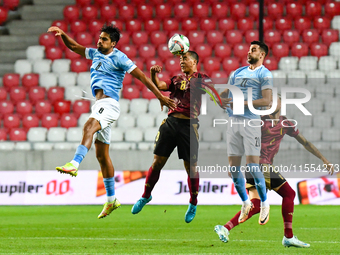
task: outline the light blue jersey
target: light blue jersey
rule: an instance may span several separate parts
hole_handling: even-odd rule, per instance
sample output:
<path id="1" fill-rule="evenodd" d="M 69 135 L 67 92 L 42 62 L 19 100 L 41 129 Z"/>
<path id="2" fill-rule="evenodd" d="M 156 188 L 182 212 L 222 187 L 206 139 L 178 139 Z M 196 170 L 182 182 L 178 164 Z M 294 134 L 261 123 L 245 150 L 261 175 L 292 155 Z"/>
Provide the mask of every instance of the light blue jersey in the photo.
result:
<path id="1" fill-rule="evenodd" d="M 119 102 L 119 93 L 122 87 L 122 83 L 126 72 L 131 73 L 137 66 L 122 52 L 115 48 L 112 50 L 114 51 L 107 55 L 100 53 L 97 49 L 91 48 L 86 48 L 85 53 L 87 59 L 92 59 L 92 63 L 90 71 L 91 73 L 91 87 L 93 96 L 95 96 L 95 89 L 103 89 L 105 95 L 109 96 Z"/>
<path id="2" fill-rule="evenodd" d="M 262 90 L 267 89 L 272 89 L 273 85 L 273 78 L 272 74 L 265 66 L 261 65 L 254 70 L 250 70 L 249 66 L 242 67 L 238 69 L 230 76 L 229 81 L 229 85 L 233 85 L 238 87 L 243 93 L 245 101 L 248 97 L 248 88 L 252 88 L 252 100 L 262 99 Z M 234 115 L 237 116 L 242 116 L 246 118 L 253 119 L 260 119 L 260 116 L 255 114 L 250 111 L 248 107 L 245 107 L 243 115 Z M 227 107 L 227 111 L 229 116 L 233 116 L 233 110 Z M 228 97 L 234 98 L 233 97 L 232 93 L 229 91 Z"/>

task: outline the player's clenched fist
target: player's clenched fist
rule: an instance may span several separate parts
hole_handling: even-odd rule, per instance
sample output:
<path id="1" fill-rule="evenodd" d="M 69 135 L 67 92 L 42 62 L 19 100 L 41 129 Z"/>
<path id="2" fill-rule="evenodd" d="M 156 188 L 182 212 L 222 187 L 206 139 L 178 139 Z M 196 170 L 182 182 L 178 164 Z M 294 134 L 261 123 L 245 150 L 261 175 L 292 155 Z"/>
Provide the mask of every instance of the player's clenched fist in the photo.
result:
<path id="1" fill-rule="evenodd" d="M 160 73 L 162 69 L 162 67 L 158 65 L 155 65 L 150 68 L 150 72 L 155 73 Z"/>
<path id="2" fill-rule="evenodd" d="M 64 32 L 64 31 L 59 28 L 60 27 L 53 26 L 49 28 L 47 32 L 56 32 L 55 35 L 56 36 L 60 36 L 65 33 Z"/>

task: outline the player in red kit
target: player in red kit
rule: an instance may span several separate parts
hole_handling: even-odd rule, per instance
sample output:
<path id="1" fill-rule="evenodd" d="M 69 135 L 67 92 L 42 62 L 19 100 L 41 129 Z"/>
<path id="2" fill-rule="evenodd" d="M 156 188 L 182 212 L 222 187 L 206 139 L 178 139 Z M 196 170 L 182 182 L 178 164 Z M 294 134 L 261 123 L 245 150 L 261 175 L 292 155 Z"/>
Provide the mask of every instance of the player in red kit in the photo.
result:
<path id="1" fill-rule="evenodd" d="M 161 72 L 161 66 L 152 66 L 150 70 L 152 80 L 157 86 L 159 90 L 170 91 L 170 98 L 174 100 L 177 106 L 168 112 L 168 118 L 163 121 L 155 138 L 154 159 L 146 177 L 144 192 L 142 196 L 133 207 L 131 212 L 135 214 L 139 213 L 142 209 L 152 198 L 151 193 L 160 176 L 160 172 L 173 150 L 177 147 L 179 159 L 183 159 L 185 168 L 188 174 L 188 184 L 190 192 L 190 200 L 189 207 L 185 215 L 185 222 L 190 223 L 194 218 L 196 213 L 198 189 L 199 189 L 199 175 L 196 171 L 196 167 L 198 158 L 198 120 L 197 118 L 200 113 L 201 101 L 201 95 L 205 93 L 201 88 L 205 88 L 203 83 L 211 83 L 210 79 L 207 75 L 197 71 L 197 66 L 199 58 L 196 52 L 192 51 L 188 52 L 180 56 L 180 62 L 181 70 L 184 74 L 175 76 L 166 81 L 160 81 L 157 76 L 157 73 Z"/>
<path id="2" fill-rule="evenodd" d="M 279 172 L 274 170 L 273 163 L 274 156 L 278 153 L 280 144 L 285 134 L 295 138 L 304 148 L 323 161 L 323 164 L 327 165 L 327 169 L 331 175 L 334 170 L 329 161 L 320 153 L 318 149 L 301 134 L 295 125 L 284 116 L 280 116 L 281 110 L 281 100 L 279 95 L 278 100 L 278 105 L 275 111 L 270 115 L 262 116 L 263 125 L 261 128 L 262 137 L 261 144 L 261 154 L 260 159 L 261 169 L 264 175 L 267 189 L 273 190 L 283 198 L 282 203 L 282 213 L 284 224 L 284 235 L 282 243 L 285 247 L 310 247 L 310 245 L 299 240 L 293 234 L 292 225 L 294 206 L 295 191 L 291 187 L 283 176 Z M 248 219 L 260 212 L 260 199 L 257 191 L 255 187 L 255 183 L 250 173 L 246 172 L 246 187 L 249 192 L 249 196 L 254 206 L 254 208 L 250 211 Z M 230 230 L 237 226 L 239 224 L 238 220 L 240 213 L 239 211 L 232 219 L 227 222 L 224 226 L 220 225 L 215 226 L 215 231 L 219 236 L 220 240 L 227 243 L 229 239 L 228 237 Z"/>

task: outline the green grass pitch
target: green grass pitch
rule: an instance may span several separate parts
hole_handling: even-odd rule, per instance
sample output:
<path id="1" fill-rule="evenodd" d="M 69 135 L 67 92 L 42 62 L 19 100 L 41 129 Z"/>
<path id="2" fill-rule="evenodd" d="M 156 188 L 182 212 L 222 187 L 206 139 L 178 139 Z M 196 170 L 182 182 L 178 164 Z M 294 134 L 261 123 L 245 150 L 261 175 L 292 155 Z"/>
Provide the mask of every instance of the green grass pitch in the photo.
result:
<path id="1" fill-rule="evenodd" d="M 281 243 L 283 236 L 283 225 L 280 206 L 271 206 L 271 213 L 269 222 L 263 226 L 258 225 L 258 214 L 232 230 L 229 243 L 222 243 L 213 229 L 216 224 L 224 224 L 239 210 L 241 206 L 198 206 L 196 218 L 189 224 L 184 222 L 184 215 L 188 206 L 158 205 L 160 206 L 148 205 L 138 215 L 131 215 L 131 205 L 123 206 L 104 219 L 96 219 L 103 206 L 0 206 L 0 254 L 65 254 L 69 253 L 80 254 L 97 254 L 156 253 L 160 254 L 197 253 L 214 254 L 218 253 L 231 254 L 339 254 L 340 250 L 339 232 L 340 228 L 339 206 L 311 206 L 299 205 L 295 207 L 293 227 L 294 233 L 301 240 L 311 244 L 311 248 L 284 248 Z"/>

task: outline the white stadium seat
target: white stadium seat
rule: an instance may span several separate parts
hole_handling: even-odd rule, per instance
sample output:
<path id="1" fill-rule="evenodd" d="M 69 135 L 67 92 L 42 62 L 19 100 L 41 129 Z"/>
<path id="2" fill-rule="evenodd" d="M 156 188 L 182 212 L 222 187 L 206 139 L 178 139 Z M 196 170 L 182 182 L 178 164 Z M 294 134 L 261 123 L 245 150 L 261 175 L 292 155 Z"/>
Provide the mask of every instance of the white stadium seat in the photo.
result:
<path id="1" fill-rule="evenodd" d="M 116 128 L 111 128 L 111 142 L 120 142 L 124 141 L 124 134 L 123 129 L 115 127 Z"/>
<path id="2" fill-rule="evenodd" d="M 65 141 L 66 132 L 66 128 L 58 127 L 53 127 L 49 129 L 47 133 L 47 141 L 52 142 L 61 142 Z"/>
<path id="3" fill-rule="evenodd" d="M 211 143 L 207 142 L 200 142 L 199 145 L 199 150 L 209 150 L 210 148 Z"/>
<path id="4" fill-rule="evenodd" d="M 141 150 L 149 150 L 153 149 L 153 143 L 147 142 L 139 142 L 138 145 L 138 149 Z"/>
<path id="5" fill-rule="evenodd" d="M 202 136 L 203 141 L 210 142 L 219 142 L 223 139 L 222 138 L 220 130 L 216 129 L 207 129 L 203 131 L 203 135 Z"/>
<path id="6" fill-rule="evenodd" d="M 13 142 L 1 141 L 0 144 L 0 150 L 6 151 L 10 151 L 14 150 L 15 146 L 15 143 Z"/>
<path id="7" fill-rule="evenodd" d="M 24 59 L 26 60 L 16 60 L 14 66 L 14 72 L 20 74 L 20 76 L 22 76 L 27 73 L 32 73 L 32 63 L 28 60 Z"/>
<path id="8" fill-rule="evenodd" d="M 152 127 L 156 126 L 155 125 L 155 117 L 151 114 L 145 113 L 143 114 L 139 114 L 137 117 L 136 121 L 137 127 L 144 129 Z"/>
<path id="9" fill-rule="evenodd" d="M 340 107 L 340 103 L 339 99 L 331 99 L 333 100 L 329 100 L 325 101 L 325 111 L 331 114 L 338 114 L 339 112 Z"/>
<path id="10" fill-rule="evenodd" d="M 330 84 L 339 85 L 340 75 L 340 71 L 338 70 L 333 70 L 335 71 L 328 72 L 327 75 L 327 83 Z"/>
<path id="11" fill-rule="evenodd" d="M 40 142 L 36 142 L 38 143 L 34 143 L 33 146 L 34 150 L 42 150 L 40 151 L 52 150 L 54 146 L 54 144 L 53 143 L 49 143 L 45 142 L 44 143 Z"/>
<path id="12" fill-rule="evenodd" d="M 273 79 L 273 85 L 277 87 L 284 86 L 285 86 L 285 85 L 287 81 L 287 75 L 284 71 L 278 70 L 274 70 L 272 71 Z"/>
<path id="13" fill-rule="evenodd" d="M 29 46 L 26 50 L 26 57 L 28 60 L 32 60 L 43 59 L 45 54 L 45 46 L 37 45 L 33 45 L 35 46 Z"/>
<path id="14" fill-rule="evenodd" d="M 52 72 L 59 73 L 69 72 L 70 71 L 70 67 L 71 61 L 70 59 L 55 59 L 52 64 Z"/>
<path id="15" fill-rule="evenodd" d="M 335 42 L 331 43 L 331 44 L 329 48 L 329 55 L 334 56 L 338 61 L 340 57 L 340 42 Z"/>
<path id="16" fill-rule="evenodd" d="M 292 86 L 296 87 L 305 86 L 306 80 L 306 76 L 305 72 L 297 70 L 296 71 L 292 70 L 293 71 L 288 72 L 287 76 L 288 86 Z"/>
<path id="17" fill-rule="evenodd" d="M 131 148 L 137 146 L 132 144 L 134 143 L 122 142 L 118 142 L 116 143 L 111 143 L 110 146 L 110 150 L 130 150 Z"/>
<path id="18" fill-rule="evenodd" d="M 325 72 L 316 70 L 308 72 L 307 73 L 307 86 L 314 86 L 312 87 L 319 86 L 325 84 L 326 80 L 326 76 Z"/>
<path id="19" fill-rule="evenodd" d="M 322 131 L 322 140 L 328 142 L 339 142 L 340 140 L 340 130 L 335 128 L 324 128 Z"/>
<path id="20" fill-rule="evenodd" d="M 306 128 L 308 129 L 303 129 L 303 131 L 301 133 L 307 140 L 312 142 L 316 142 L 321 140 L 321 133 L 322 129 L 318 128 Z M 299 128 L 299 125 L 298 126 Z"/>
<path id="21" fill-rule="evenodd" d="M 58 83 L 60 87 L 64 87 L 75 86 L 76 84 L 77 73 L 71 72 L 62 72 L 60 73 L 59 74 Z"/>
<path id="22" fill-rule="evenodd" d="M 158 127 L 153 127 L 155 128 L 149 128 L 144 131 L 144 141 L 147 142 L 154 142 L 156 136 L 158 132 Z"/>
<path id="23" fill-rule="evenodd" d="M 60 143 L 55 143 L 53 147 L 56 150 L 73 150 L 74 148 L 74 143 L 64 142 L 58 142 Z"/>
<path id="24" fill-rule="evenodd" d="M 33 72 L 36 73 L 40 73 L 38 74 L 49 72 L 51 71 L 51 67 L 52 61 L 48 59 L 40 59 L 33 61 Z"/>
<path id="25" fill-rule="evenodd" d="M 145 113 L 147 112 L 149 100 L 148 99 L 138 98 L 136 99 L 132 99 L 130 105 L 130 113 L 133 113 L 137 115 L 141 113 Z"/>
<path id="26" fill-rule="evenodd" d="M 284 71 L 288 71 L 297 70 L 298 66 L 298 62 L 299 58 L 297 57 L 282 57 L 279 62 L 279 69 Z"/>
<path id="27" fill-rule="evenodd" d="M 333 70 L 337 69 L 337 60 L 332 56 L 324 56 L 320 57 L 318 65 L 320 70 L 327 72 L 333 71 Z"/>
<path id="28" fill-rule="evenodd" d="M 77 85 L 79 86 L 86 87 L 90 86 L 91 82 L 91 79 L 90 72 L 81 72 L 78 74 L 77 81 Z"/>
<path id="29" fill-rule="evenodd" d="M 31 142 L 44 142 L 46 140 L 47 128 L 39 127 L 33 127 L 35 128 L 30 128 L 27 134 L 27 140 Z"/>
<path id="30" fill-rule="evenodd" d="M 80 142 L 82 138 L 82 127 L 72 127 L 68 128 L 66 135 L 66 141 L 71 142 Z"/>
<path id="31" fill-rule="evenodd" d="M 210 150 L 227 150 L 227 143 L 225 142 L 212 142 L 210 145 Z"/>
<path id="32" fill-rule="evenodd" d="M 48 91 L 48 88 L 57 86 L 57 75 L 53 73 L 41 73 L 39 76 L 39 82 L 40 86 L 45 87 Z"/>
<path id="33" fill-rule="evenodd" d="M 324 107 L 323 108 L 323 103 L 324 101 L 320 99 L 316 98 L 312 98 L 310 101 L 304 104 L 305 108 L 307 108 L 308 111 L 311 112 L 312 116 L 316 116 L 316 115 L 321 113 L 322 112 Z M 294 106 L 295 108 L 296 110 L 296 106 Z"/>
<path id="34" fill-rule="evenodd" d="M 17 142 L 15 145 L 15 150 L 24 150 L 26 151 L 31 150 L 31 143 L 29 142 Z"/>
<path id="35" fill-rule="evenodd" d="M 129 112 L 130 100 L 126 99 L 121 99 L 119 100 L 120 106 L 120 114 L 124 114 Z"/>
<path id="36" fill-rule="evenodd" d="M 82 95 L 83 95 L 83 91 L 80 87 L 74 86 L 70 86 L 65 88 L 65 99 L 67 100 L 71 100 L 73 103 L 73 101 L 81 99 Z"/>
<path id="37" fill-rule="evenodd" d="M 163 121 L 168 117 L 167 113 L 163 112 L 159 113 L 156 117 L 155 122 L 155 126 L 160 126 Z"/>
<path id="38" fill-rule="evenodd" d="M 89 118 L 89 116 L 92 114 L 90 113 L 82 113 L 78 119 L 78 125 L 79 127 L 83 127 L 85 123 L 86 123 Z"/>
<path id="39" fill-rule="evenodd" d="M 206 115 L 200 115 L 199 118 L 199 129 L 202 129 L 209 128 L 213 126 L 213 116 L 212 114 L 208 114 Z"/>
<path id="40" fill-rule="evenodd" d="M 125 141 L 128 142 L 139 142 L 143 141 L 143 131 L 139 128 L 130 128 L 125 131 Z"/>
<path id="41" fill-rule="evenodd" d="M 335 89 L 334 90 L 334 85 L 330 84 L 327 84 L 323 86 L 316 86 L 315 88 L 315 92 L 316 98 L 319 98 L 323 100 L 331 100 L 333 98 Z"/>
<path id="42" fill-rule="evenodd" d="M 317 68 L 317 64 L 318 58 L 313 56 L 303 56 L 305 57 L 301 57 L 299 61 L 299 69 L 305 71 L 309 71 L 318 69 Z"/>
<path id="43" fill-rule="evenodd" d="M 309 115 L 305 115 L 298 109 L 296 109 L 296 111 L 294 115 L 294 119 L 298 122 L 298 128 L 303 127 L 309 128 L 312 127 L 313 119 L 313 117 Z M 289 117 L 291 118 L 290 115 Z"/>
<path id="44" fill-rule="evenodd" d="M 331 22 L 331 25 L 333 29 L 335 29 L 340 30 L 340 16 L 338 15 L 339 16 L 334 16 Z"/>
<path id="45" fill-rule="evenodd" d="M 135 127 L 135 117 L 133 115 L 129 114 L 125 114 L 121 115 L 118 119 L 117 123 L 117 127 L 123 128 L 123 129 Z"/>
<path id="46" fill-rule="evenodd" d="M 150 99 L 149 101 L 148 108 L 148 112 L 155 115 L 159 114 L 161 112 L 161 108 L 160 103 L 158 99 Z M 163 110 L 164 112 L 164 108 L 165 108 L 164 106 Z"/>
<path id="47" fill-rule="evenodd" d="M 318 114 L 313 116 L 313 127 L 322 128 L 327 128 L 331 127 L 332 123 L 332 118 L 329 116 L 325 114 Z"/>

